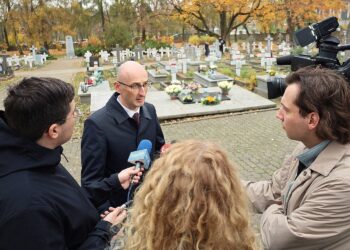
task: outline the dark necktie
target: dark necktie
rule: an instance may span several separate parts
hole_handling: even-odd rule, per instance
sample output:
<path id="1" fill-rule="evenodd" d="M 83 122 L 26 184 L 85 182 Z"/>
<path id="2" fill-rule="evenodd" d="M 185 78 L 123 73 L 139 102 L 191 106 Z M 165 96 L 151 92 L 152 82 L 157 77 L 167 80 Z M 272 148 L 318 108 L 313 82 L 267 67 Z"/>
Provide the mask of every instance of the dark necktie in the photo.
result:
<path id="1" fill-rule="evenodd" d="M 133 118 L 135 121 L 138 127 L 140 123 L 140 116 L 138 112 L 136 112 L 135 114 L 134 112 Z"/>

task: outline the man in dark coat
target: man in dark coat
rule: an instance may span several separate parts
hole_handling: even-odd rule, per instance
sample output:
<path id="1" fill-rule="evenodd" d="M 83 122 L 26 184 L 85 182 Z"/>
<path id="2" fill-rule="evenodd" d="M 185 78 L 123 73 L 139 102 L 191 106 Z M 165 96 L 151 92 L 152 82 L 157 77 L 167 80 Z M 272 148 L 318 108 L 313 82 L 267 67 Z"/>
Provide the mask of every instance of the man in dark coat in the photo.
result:
<path id="1" fill-rule="evenodd" d="M 69 140 L 72 134 L 75 120 L 78 114 L 74 101 L 74 90 L 71 85 L 60 80 L 52 78 L 33 78 L 25 79 L 9 89 L 8 94 L 4 102 L 5 111 L 0 111 L 0 249 L 32 250 L 41 249 L 104 249 L 108 243 L 111 235 L 109 230 L 111 225 L 119 222 L 125 214 L 119 207 L 101 220 L 97 211 L 88 199 L 79 185 L 61 164 L 62 145 Z M 131 168 L 120 174 L 120 182 L 127 186 L 130 182 L 130 175 L 139 172 Z"/>
<path id="2" fill-rule="evenodd" d="M 150 140 L 152 144 L 151 159 L 154 159 L 154 154 L 159 152 L 164 143 L 164 137 L 157 116 L 156 111 L 153 105 L 145 102 L 146 95 L 149 87 L 147 71 L 138 63 L 133 61 L 129 61 L 122 64 L 119 68 L 117 81 L 115 84 L 116 94 L 115 92 L 104 107 L 94 113 L 85 121 L 84 130 L 82 141 L 82 187 L 87 191 L 90 199 L 101 212 L 112 206 L 112 207 L 119 206 L 127 201 L 127 191 L 119 189 L 118 179 L 116 178 L 116 174 L 131 165 L 127 160 L 131 152 L 136 150 L 141 140 L 146 139 Z M 140 116 L 136 122 L 135 116 Z"/>
<path id="3" fill-rule="evenodd" d="M 223 40 L 220 36 L 219 41 L 219 49 L 221 53 L 222 57 L 224 53 L 224 50 L 225 40 Z"/>

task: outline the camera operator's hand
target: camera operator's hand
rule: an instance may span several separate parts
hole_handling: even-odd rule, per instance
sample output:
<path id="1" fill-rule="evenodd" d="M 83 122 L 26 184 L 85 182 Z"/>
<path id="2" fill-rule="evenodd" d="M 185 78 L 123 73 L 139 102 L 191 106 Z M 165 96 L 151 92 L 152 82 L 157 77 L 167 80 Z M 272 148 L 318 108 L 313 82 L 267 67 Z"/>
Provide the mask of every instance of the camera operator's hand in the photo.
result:
<path id="1" fill-rule="evenodd" d="M 138 169 L 134 166 L 125 169 L 118 173 L 118 178 L 122 187 L 125 189 L 127 189 L 132 181 L 134 183 L 138 183 L 142 174 L 142 173 L 144 170 L 143 168 L 139 169 Z"/>

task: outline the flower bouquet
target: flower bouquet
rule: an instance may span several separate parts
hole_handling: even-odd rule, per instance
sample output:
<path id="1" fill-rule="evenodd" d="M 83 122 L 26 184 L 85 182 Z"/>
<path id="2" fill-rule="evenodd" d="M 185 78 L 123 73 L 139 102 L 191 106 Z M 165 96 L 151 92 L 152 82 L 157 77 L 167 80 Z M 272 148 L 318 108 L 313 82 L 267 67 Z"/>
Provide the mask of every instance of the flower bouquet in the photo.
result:
<path id="1" fill-rule="evenodd" d="M 200 93 L 199 92 L 200 87 L 201 89 L 201 85 L 198 83 L 191 83 L 187 85 L 187 88 L 192 92 L 190 93 L 196 94 Z"/>
<path id="2" fill-rule="evenodd" d="M 233 82 L 225 81 L 220 81 L 222 82 L 218 82 L 218 86 L 221 90 L 223 95 L 228 95 L 229 90 L 232 88 L 233 84 Z"/>
<path id="3" fill-rule="evenodd" d="M 181 96 L 178 98 L 184 103 L 193 103 L 193 97 L 189 94 Z"/>
<path id="4" fill-rule="evenodd" d="M 178 95 L 182 90 L 182 87 L 179 85 L 172 84 L 170 85 L 165 88 L 165 92 L 172 98 L 170 99 L 176 99 Z"/>
<path id="5" fill-rule="evenodd" d="M 215 96 L 206 96 L 208 97 L 204 97 L 201 101 L 202 104 L 207 105 L 215 105 L 220 103 L 220 100 Z"/>

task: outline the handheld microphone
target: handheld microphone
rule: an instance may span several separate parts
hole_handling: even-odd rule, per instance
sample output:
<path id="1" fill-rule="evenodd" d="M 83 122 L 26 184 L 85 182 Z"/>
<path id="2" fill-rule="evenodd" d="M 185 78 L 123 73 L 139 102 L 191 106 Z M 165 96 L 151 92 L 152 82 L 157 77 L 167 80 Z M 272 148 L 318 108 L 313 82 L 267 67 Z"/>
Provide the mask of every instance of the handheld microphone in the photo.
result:
<path id="1" fill-rule="evenodd" d="M 152 144 L 150 140 L 144 139 L 139 144 L 137 150 L 130 153 L 128 160 L 128 162 L 136 165 L 136 168 L 140 169 L 142 165 L 145 169 L 148 169 L 150 164 L 150 155 L 152 148 Z"/>
<path id="2" fill-rule="evenodd" d="M 150 155 L 152 148 L 152 144 L 150 140 L 144 139 L 139 144 L 137 150 L 130 153 L 128 160 L 129 163 L 135 164 L 137 169 L 141 169 L 141 165 L 146 169 L 148 169 L 150 164 Z M 129 202 L 131 197 L 131 191 L 133 188 L 134 184 L 133 180 L 129 187 L 127 197 L 127 202 Z M 131 180 L 134 179 L 132 175 Z"/>

